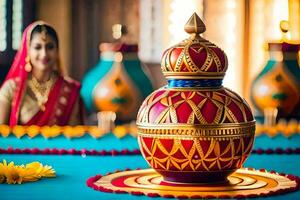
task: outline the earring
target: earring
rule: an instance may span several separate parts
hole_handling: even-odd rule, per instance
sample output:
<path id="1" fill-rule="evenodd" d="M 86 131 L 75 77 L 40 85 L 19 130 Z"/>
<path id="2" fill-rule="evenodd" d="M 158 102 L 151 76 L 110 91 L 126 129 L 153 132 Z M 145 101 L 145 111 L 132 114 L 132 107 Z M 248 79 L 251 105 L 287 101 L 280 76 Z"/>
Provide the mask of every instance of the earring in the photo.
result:
<path id="1" fill-rule="evenodd" d="M 27 56 L 25 59 L 26 64 L 25 65 L 25 71 L 27 72 L 31 72 L 32 70 L 32 66 L 30 62 L 30 58 Z"/>

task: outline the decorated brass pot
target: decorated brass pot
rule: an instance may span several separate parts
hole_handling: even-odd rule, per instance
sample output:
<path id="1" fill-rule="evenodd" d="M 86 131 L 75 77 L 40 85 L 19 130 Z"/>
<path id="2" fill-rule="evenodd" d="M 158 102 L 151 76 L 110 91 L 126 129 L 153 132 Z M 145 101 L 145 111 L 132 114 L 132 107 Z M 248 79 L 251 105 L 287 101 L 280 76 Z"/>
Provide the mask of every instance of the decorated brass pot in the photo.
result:
<path id="1" fill-rule="evenodd" d="M 248 104 L 236 93 L 222 86 L 222 82 L 228 65 L 225 53 L 219 48 L 210 42 L 202 38 L 199 34 L 205 31 L 205 26 L 195 12 L 184 28 L 191 36 L 187 39 L 165 51 L 163 55 L 161 67 L 163 73 L 168 80 L 168 85 L 157 90 L 145 99 L 140 109 L 137 117 L 138 135 L 138 140 L 142 154 L 151 167 L 163 176 L 165 181 L 178 182 L 196 182 L 200 183 L 223 182 L 227 180 L 227 176 L 241 167 L 251 151 L 254 138 L 255 122 Z"/>

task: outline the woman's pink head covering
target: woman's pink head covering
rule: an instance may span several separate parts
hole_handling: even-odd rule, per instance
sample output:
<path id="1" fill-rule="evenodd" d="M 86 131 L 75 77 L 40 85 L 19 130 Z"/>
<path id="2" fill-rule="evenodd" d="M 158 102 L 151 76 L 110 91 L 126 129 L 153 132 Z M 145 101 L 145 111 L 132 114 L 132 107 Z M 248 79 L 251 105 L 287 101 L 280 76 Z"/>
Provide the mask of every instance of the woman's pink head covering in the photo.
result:
<path id="1" fill-rule="evenodd" d="M 15 94 L 12 101 L 11 111 L 9 123 L 12 126 L 17 124 L 18 122 L 20 108 L 22 100 L 22 98 L 26 89 L 26 81 L 28 76 L 28 72 L 25 70 L 26 60 L 30 43 L 30 39 L 32 31 L 37 25 L 44 25 L 48 24 L 42 21 L 37 21 L 27 26 L 28 27 L 24 30 L 22 38 L 21 45 L 16 54 L 10 69 L 7 75 L 3 84 L 7 81 L 13 79 L 16 81 L 17 85 L 16 89 Z"/>

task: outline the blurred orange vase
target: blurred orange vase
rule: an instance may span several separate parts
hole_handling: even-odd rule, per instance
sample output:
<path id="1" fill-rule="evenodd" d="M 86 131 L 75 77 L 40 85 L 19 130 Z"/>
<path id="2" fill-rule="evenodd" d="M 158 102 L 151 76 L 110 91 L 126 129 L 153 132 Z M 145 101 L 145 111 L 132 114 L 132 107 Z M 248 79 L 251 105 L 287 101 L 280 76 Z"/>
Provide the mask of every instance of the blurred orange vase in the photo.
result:
<path id="1" fill-rule="evenodd" d="M 265 111 L 269 109 L 275 109 L 277 114 L 277 120 L 281 118 L 288 119 L 300 119 L 300 68 L 298 60 L 298 56 L 300 45 L 299 43 L 279 42 L 268 42 L 269 52 L 269 59 L 262 70 L 255 79 L 252 85 L 251 92 L 251 99 L 257 111 L 256 116 L 258 120 L 262 121 L 266 116 Z"/>

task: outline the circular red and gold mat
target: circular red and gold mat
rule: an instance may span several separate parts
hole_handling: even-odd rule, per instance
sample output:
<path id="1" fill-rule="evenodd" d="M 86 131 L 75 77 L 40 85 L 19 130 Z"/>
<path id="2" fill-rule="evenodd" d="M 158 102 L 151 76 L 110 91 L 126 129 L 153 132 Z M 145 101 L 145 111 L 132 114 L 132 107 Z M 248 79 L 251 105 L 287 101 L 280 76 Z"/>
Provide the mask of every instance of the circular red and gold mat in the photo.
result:
<path id="1" fill-rule="evenodd" d="M 279 174 L 273 171 L 271 173 L 264 170 L 258 170 L 244 168 L 238 170 L 228 177 L 229 182 L 220 184 L 212 184 L 208 185 L 202 184 L 191 184 L 167 182 L 164 181 L 161 175 L 160 175 L 152 169 L 133 170 L 121 171 L 109 174 L 104 176 L 98 175 L 87 180 L 87 185 L 93 189 L 105 192 L 120 193 L 129 193 L 135 195 L 146 195 L 152 197 L 156 197 L 158 196 L 170 198 L 235 198 L 265 196 L 273 195 L 297 190 L 298 186 L 299 178 L 295 176 L 289 175 Z"/>

